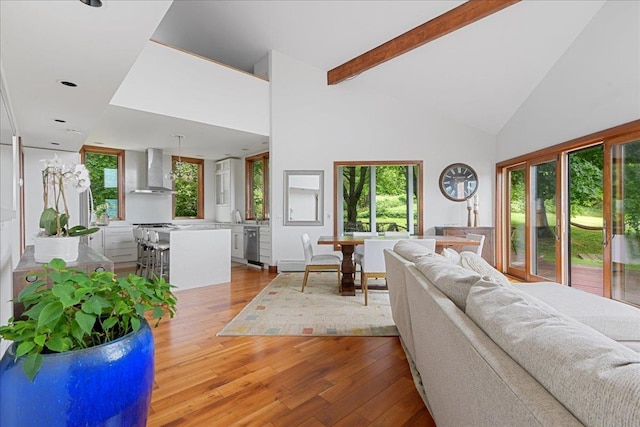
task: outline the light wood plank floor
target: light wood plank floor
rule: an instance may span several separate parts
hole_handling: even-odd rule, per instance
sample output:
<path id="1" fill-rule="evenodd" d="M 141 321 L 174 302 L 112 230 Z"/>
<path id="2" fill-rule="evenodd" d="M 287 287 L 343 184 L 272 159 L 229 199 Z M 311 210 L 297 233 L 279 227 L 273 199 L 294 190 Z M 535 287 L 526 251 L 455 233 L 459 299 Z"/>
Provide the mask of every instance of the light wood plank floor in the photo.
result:
<path id="1" fill-rule="evenodd" d="M 243 266 L 233 266 L 231 283 L 178 292 L 178 315 L 172 320 L 164 320 L 154 331 L 156 346 L 156 375 L 148 426 L 229 426 L 233 425 L 284 426 L 435 426 L 414 386 L 404 353 L 397 337 L 217 337 L 216 333 L 242 309 L 276 275 Z"/>

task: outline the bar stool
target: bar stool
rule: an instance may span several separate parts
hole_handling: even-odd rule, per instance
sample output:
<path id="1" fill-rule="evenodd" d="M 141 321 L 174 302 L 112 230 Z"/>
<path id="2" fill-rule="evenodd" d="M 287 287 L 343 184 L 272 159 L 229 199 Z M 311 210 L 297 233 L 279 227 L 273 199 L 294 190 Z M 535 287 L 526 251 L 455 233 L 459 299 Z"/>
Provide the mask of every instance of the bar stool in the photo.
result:
<path id="1" fill-rule="evenodd" d="M 153 252 L 149 278 L 152 275 L 158 277 L 164 277 L 169 281 L 169 259 L 170 243 L 166 241 L 160 241 L 158 232 L 154 230 L 148 230 L 148 240 L 151 245 L 151 251 Z"/>
<path id="2" fill-rule="evenodd" d="M 144 229 L 140 227 L 135 227 L 133 231 L 134 238 L 137 244 L 137 251 L 136 272 L 135 274 L 139 276 L 143 276 L 143 272 L 146 277 L 147 272 L 148 264 L 147 265 L 149 252 L 151 248 L 146 242 L 144 237 L 145 233 Z"/>

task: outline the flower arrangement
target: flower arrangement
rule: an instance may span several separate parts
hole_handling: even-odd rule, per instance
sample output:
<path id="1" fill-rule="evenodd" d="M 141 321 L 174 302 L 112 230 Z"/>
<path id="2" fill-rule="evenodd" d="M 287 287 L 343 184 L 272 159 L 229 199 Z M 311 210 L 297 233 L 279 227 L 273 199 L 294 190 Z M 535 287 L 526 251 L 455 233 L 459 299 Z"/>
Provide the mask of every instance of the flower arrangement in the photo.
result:
<path id="1" fill-rule="evenodd" d="M 93 233 L 99 230 L 97 227 L 89 229 L 83 226 L 68 227 L 69 215 L 65 190 L 65 186 L 70 184 L 79 192 L 85 192 L 90 186 L 89 172 L 83 164 L 66 165 L 61 162 L 56 154 L 53 159 L 41 160 L 44 166 L 42 173 L 43 195 L 44 209 L 41 215 L 39 226 L 44 230 L 39 234 L 47 236 L 79 236 Z"/>

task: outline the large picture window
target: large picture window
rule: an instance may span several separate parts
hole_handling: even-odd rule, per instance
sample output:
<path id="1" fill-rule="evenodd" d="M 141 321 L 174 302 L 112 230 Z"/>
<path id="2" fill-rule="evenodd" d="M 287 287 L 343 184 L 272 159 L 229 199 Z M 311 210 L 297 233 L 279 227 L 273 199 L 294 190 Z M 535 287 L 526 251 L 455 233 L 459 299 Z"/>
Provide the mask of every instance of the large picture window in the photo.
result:
<path id="1" fill-rule="evenodd" d="M 106 213 L 110 219 L 125 220 L 123 185 L 124 179 L 124 150 L 90 146 L 84 146 L 80 152 L 82 161 L 88 169 L 91 182 L 90 190 L 93 201 L 92 209 L 94 213 Z"/>
<path id="2" fill-rule="evenodd" d="M 341 211 L 334 213 L 336 234 L 369 231 L 383 232 L 388 231 L 407 231 L 412 234 L 422 234 L 422 193 L 421 189 L 422 175 L 422 161 L 394 161 L 392 162 L 334 162 L 335 201 L 334 206 Z"/>
<path id="3" fill-rule="evenodd" d="M 173 170 L 180 170 L 180 173 L 174 181 L 173 189 L 178 193 L 173 195 L 173 219 L 204 219 L 204 194 L 203 173 L 204 161 L 201 159 L 189 158 L 172 156 L 172 166 Z"/>

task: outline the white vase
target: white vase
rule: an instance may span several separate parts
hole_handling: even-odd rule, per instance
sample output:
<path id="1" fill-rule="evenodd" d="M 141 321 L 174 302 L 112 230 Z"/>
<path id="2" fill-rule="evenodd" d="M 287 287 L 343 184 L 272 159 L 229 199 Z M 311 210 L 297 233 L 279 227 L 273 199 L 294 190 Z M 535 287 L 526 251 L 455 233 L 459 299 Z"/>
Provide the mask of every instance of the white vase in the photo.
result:
<path id="1" fill-rule="evenodd" d="M 80 240 L 78 236 L 70 237 L 48 236 L 36 236 L 34 239 L 34 258 L 36 263 L 48 263 L 54 258 L 60 258 L 66 262 L 74 262 L 78 257 Z"/>

